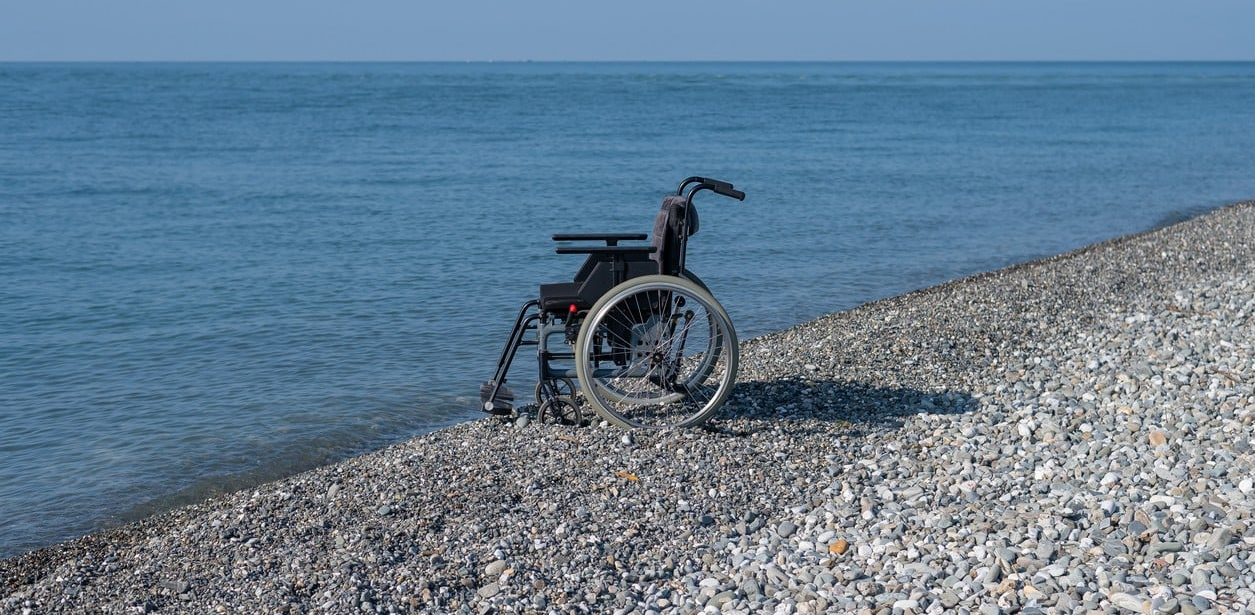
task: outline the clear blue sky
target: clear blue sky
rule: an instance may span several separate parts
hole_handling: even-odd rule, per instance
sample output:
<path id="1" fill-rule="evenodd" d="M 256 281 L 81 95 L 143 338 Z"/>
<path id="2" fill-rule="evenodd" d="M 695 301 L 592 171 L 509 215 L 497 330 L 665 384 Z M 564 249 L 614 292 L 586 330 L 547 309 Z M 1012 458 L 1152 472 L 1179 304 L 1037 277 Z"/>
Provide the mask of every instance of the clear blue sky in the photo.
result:
<path id="1" fill-rule="evenodd" d="M 799 60 L 1255 60 L 1255 1 L 1241 0 L 643 0 L 607 2 L 594 0 L 107 0 L 5 0 L 0 3 L 0 60 L 165 60 Z"/>

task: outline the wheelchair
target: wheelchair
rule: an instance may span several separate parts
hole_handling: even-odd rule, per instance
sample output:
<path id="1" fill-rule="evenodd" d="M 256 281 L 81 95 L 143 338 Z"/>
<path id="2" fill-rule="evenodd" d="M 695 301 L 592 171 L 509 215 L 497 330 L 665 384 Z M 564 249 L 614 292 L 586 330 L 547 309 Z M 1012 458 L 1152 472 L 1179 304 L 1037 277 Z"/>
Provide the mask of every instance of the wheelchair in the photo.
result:
<path id="1" fill-rule="evenodd" d="M 586 255 L 572 281 L 540 285 L 538 297 L 522 305 L 499 359 L 493 378 L 480 387 L 480 402 L 484 412 L 505 417 L 516 417 L 513 391 L 506 385 L 507 374 L 520 347 L 536 346 L 539 378 L 534 392 L 542 422 L 582 425 L 590 418 L 583 404 L 610 423 L 627 428 L 664 429 L 701 425 L 717 412 L 731 393 L 738 366 L 738 342 L 729 316 L 700 279 L 686 268 L 687 241 L 700 227 L 693 196 L 705 191 L 744 201 L 745 195 L 730 183 L 702 177 L 688 177 L 662 202 L 649 244 L 624 243 L 646 241 L 645 233 L 554 234 L 556 253 Z"/>

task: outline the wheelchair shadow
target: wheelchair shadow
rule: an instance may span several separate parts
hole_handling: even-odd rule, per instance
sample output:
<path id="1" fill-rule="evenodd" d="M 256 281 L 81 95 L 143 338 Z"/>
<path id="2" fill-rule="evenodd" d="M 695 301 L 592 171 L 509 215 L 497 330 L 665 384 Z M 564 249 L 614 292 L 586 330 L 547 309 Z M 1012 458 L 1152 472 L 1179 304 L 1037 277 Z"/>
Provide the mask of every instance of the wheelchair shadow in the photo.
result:
<path id="1" fill-rule="evenodd" d="M 737 382 L 729 399 L 720 411 L 708 424 L 710 429 L 742 435 L 766 429 L 785 429 L 795 432 L 817 431 L 834 424 L 845 428 L 850 435 L 857 435 L 869 430 L 891 430 L 901 428 L 906 420 L 915 415 L 960 414 L 977 410 L 980 406 L 979 400 L 965 393 L 953 391 L 940 392 L 920 390 L 907 387 L 881 387 L 859 382 L 813 379 L 802 376 L 765 381 Z"/>

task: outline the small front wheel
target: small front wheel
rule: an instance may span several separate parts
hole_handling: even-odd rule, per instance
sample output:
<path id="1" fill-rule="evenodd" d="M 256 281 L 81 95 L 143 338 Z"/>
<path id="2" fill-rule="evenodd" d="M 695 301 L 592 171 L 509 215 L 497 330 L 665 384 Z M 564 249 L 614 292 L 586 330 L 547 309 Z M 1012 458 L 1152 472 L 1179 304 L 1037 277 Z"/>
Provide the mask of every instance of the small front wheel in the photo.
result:
<path id="1" fill-rule="evenodd" d="M 564 396 L 574 397 L 576 390 L 574 382 L 568 378 L 552 378 L 538 381 L 534 393 L 537 404 L 541 404 L 555 397 Z"/>
<path id="2" fill-rule="evenodd" d="M 632 279 L 611 289 L 595 303 L 581 325 L 575 348 L 576 370 L 582 391 L 595 412 L 614 424 L 632 428 L 664 429 L 701 424 L 715 414 L 730 395 L 738 367 L 738 348 L 734 329 L 724 309 L 705 288 L 686 278 L 653 274 Z"/>
<path id="3" fill-rule="evenodd" d="M 578 403 L 572 396 L 556 396 L 545 401 L 539 408 L 538 417 L 541 422 L 548 424 L 581 426 L 584 422 L 583 413 L 580 409 Z"/>

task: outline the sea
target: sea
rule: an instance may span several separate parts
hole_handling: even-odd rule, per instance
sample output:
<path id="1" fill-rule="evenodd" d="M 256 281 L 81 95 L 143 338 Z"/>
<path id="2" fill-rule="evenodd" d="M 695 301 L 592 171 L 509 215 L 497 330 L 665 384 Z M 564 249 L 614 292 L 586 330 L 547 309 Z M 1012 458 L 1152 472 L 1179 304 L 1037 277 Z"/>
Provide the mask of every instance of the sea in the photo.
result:
<path id="1" fill-rule="evenodd" d="M 580 257 L 554 254 L 553 232 L 648 232 L 662 197 L 690 174 L 730 181 L 748 194 L 744 202 L 700 194 L 701 229 L 691 240 L 688 262 L 728 310 L 742 340 L 889 296 L 1173 223 L 1255 194 L 1255 63 L 9 63 L 0 65 L 0 557 L 8 557 L 478 418 L 478 385 L 490 377 L 516 311 L 543 283 L 569 280 Z M 522 355 L 510 377 L 516 391 L 530 392 L 535 363 Z"/>

